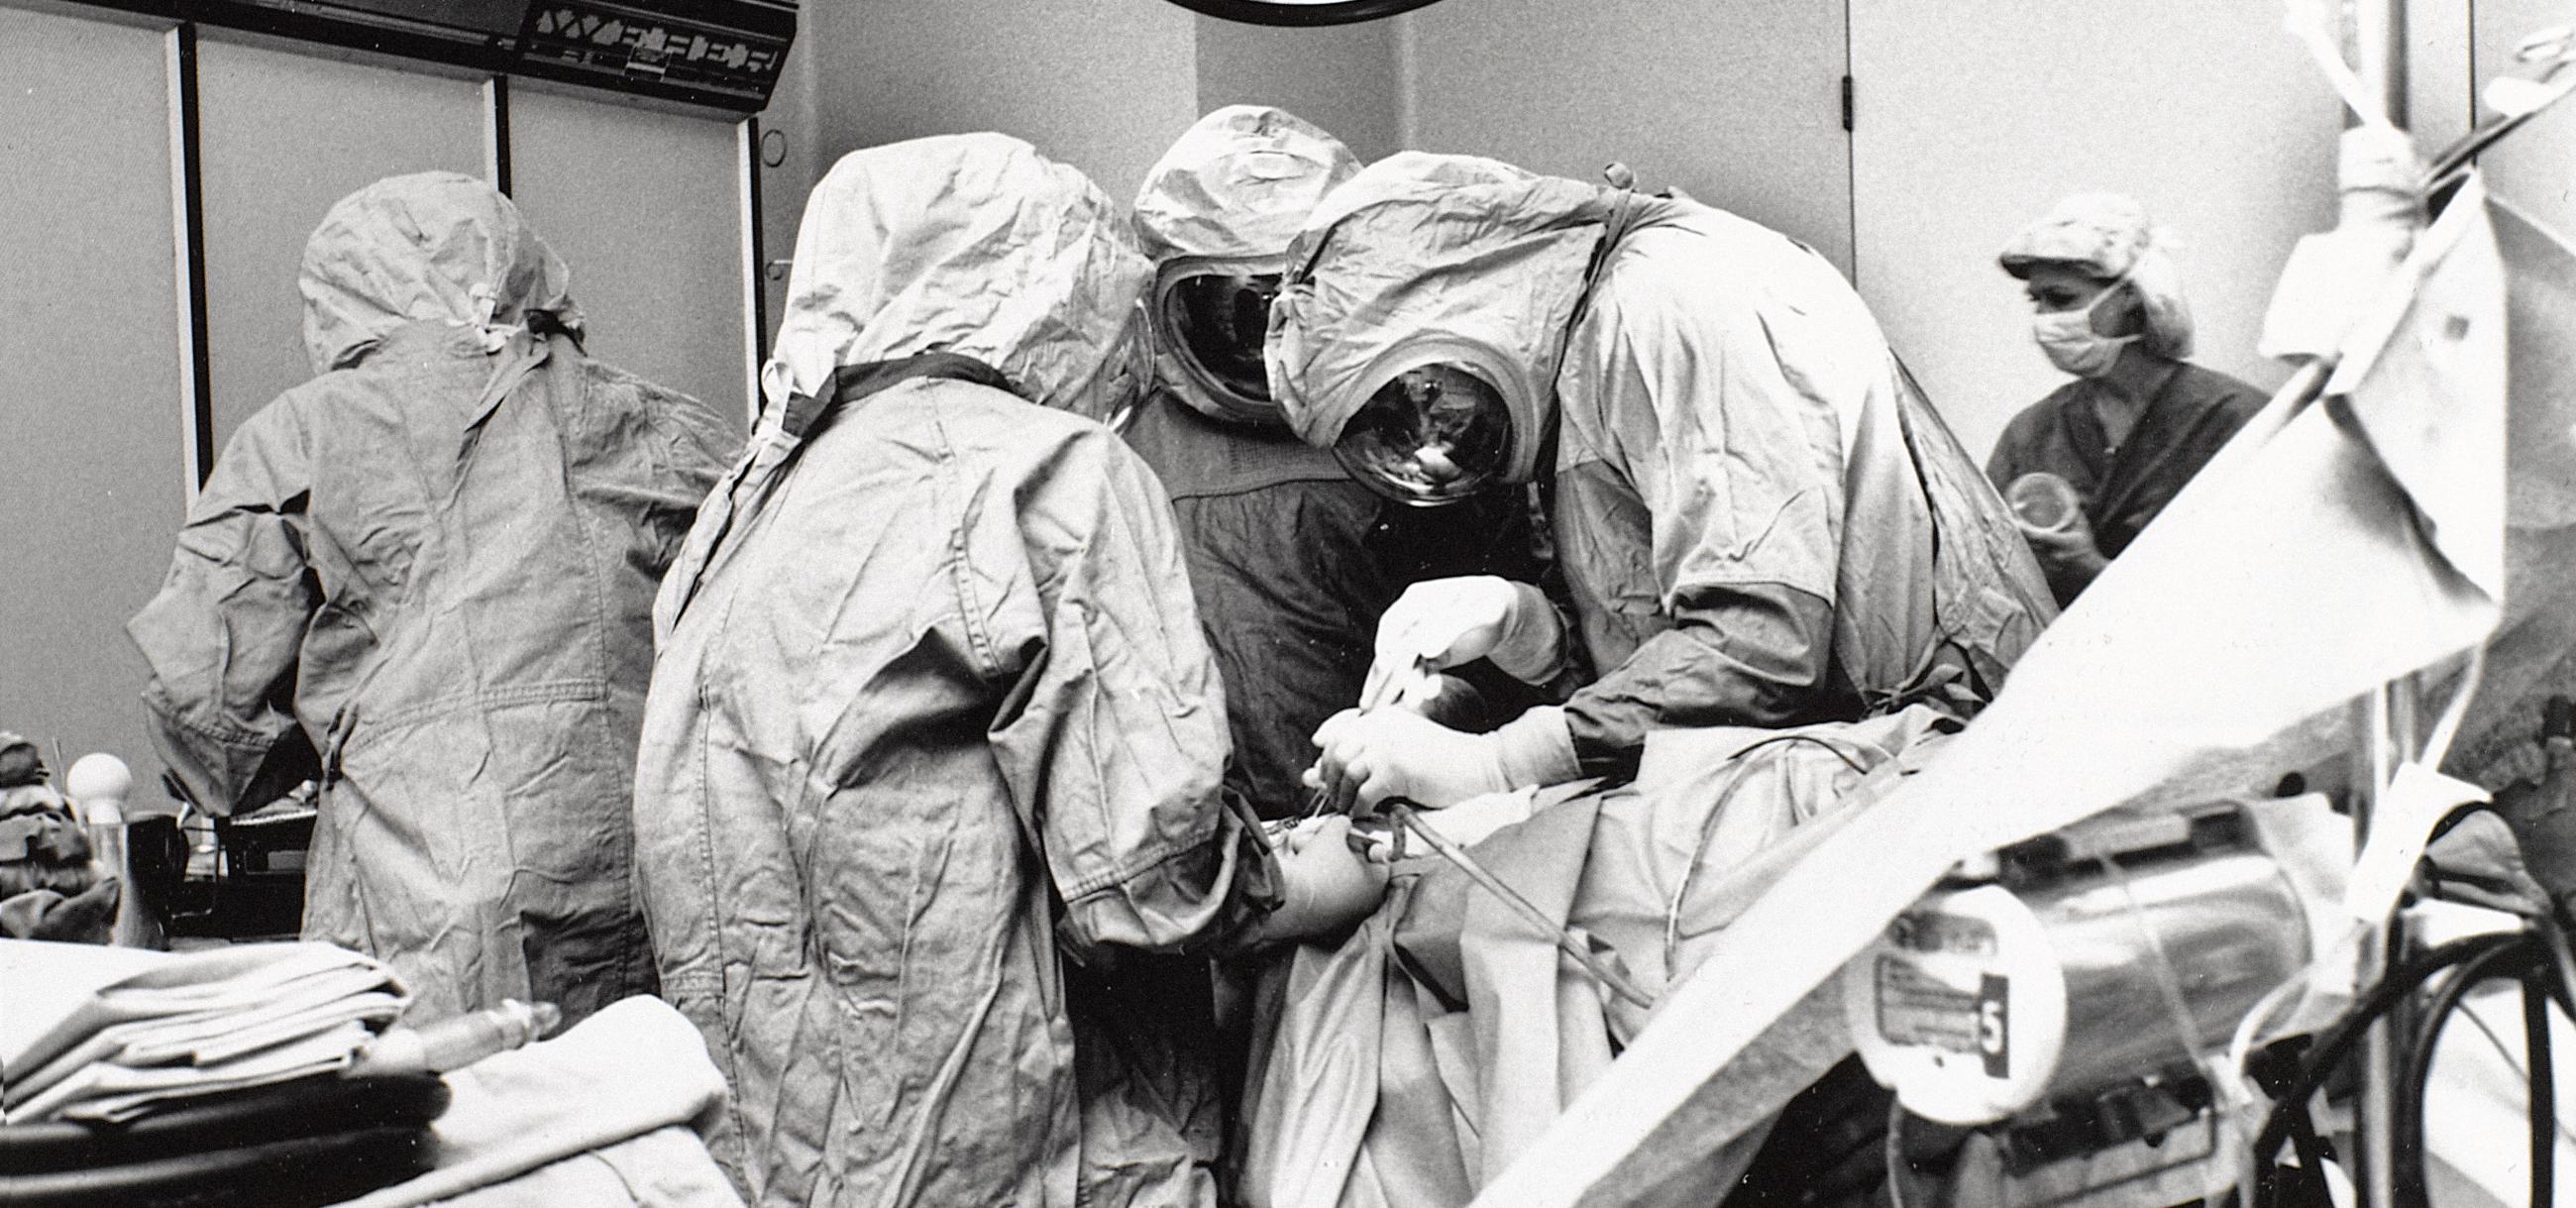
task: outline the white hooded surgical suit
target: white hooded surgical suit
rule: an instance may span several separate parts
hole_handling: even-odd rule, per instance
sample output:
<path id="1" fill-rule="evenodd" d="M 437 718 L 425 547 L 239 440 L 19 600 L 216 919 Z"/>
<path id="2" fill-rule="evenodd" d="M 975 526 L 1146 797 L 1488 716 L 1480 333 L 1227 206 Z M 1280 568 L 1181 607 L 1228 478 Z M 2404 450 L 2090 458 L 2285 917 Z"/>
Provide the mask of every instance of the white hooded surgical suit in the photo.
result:
<path id="1" fill-rule="evenodd" d="M 1497 733 L 1509 769 L 1553 768 L 1557 779 L 1632 771 L 1648 730 L 1672 726 L 1779 726 L 1884 715 L 1919 700 L 1964 715 L 1986 701 L 2053 612 L 2047 589 L 2000 500 L 1899 367 L 1865 305 L 1826 260 L 1778 233 L 1711 207 L 1531 174 L 1491 160 L 1406 152 L 1371 166 L 1324 201 L 1296 245 L 1267 346 L 1273 390 L 1306 441 L 1332 446 L 1354 414 L 1398 373 L 1425 364 L 1455 365 L 1499 390 L 1515 428 L 1511 475 L 1541 481 L 1574 614 L 1570 650 L 1586 668 L 1565 704 L 1532 709 Z"/>
<path id="2" fill-rule="evenodd" d="M 1453 575 L 1536 576 L 1524 492 L 1506 488 L 1442 509 L 1414 509 L 1386 500 L 1352 479 L 1330 452 L 1298 441 L 1266 394 L 1245 398 L 1196 360 L 1188 340 L 1172 331 L 1176 288 L 1202 273 L 1235 281 L 1283 271 L 1290 243 L 1320 198 L 1359 170 L 1359 161 L 1333 137 L 1280 109 L 1232 105 L 1212 112 L 1191 128 L 1150 171 L 1134 207 L 1139 240 L 1158 265 L 1157 285 L 1145 300 L 1157 339 L 1155 387 L 1124 432 L 1172 497 L 1190 566 L 1192 585 L 1226 684 L 1234 752 L 1228 779 L 1267 817 L 1291 816 L 1306 804 L 1297 780 L 1317 754 L 1310 737 L 1323 721 L 1361 697 L 1376 619 L 1410 582 Z M 1256 313 L 1227 329 L 1258 376 L 1264 326 Z"/>
<path id="3" fill-rule="evenodd" d="M 651 661 L 650 604 L 700 502 L 736 446 L 710 408 L 584 356 L 564 266 L 489 184 L 449 172 L 383 180 L 337 203 L 307 243 L 301 276 L 307 345 L 318 376 L 267 405 L 236 431 L 191 510 L 162 590 L 128 625 L 153 674 L 146 696 L 157 747 L 196 804 L 217 814 L 260 808 L 309 777 L 320 785 L 302 932 L 385 959 L 413 992 L 412 1023 L 528 998 L 556 1002 L 572 1020 L 655 983 L 631 880 L 630 781 Z"/>
<path id="4" fill-rule="evenodd" d="M 846 155 L 814 190 L 800 230 L 788 306 L 751 451 L 709 499 L 658 604 L 660 642 L 635 801 L 641 879 L 665 994 L 697 1024 L 735 1092 L 712 1145 L 759 1205 L 858 1206 L 1205 1202 L 1213 1187 L 1151 1108 L 1152 1078 L 1135 1055 L 1078 1035 L 1075 975 L 1113 967 L 1119 948 L 1177 951 L 1222 941 L 1263 916 L 1276 870 L 1250 818 L 1219 797 L 1227 720 L 1164 497 L 1140 459 L 1097 421 L 1134 390 L 1127 328 L 1147 271 L 1114 207 L 1080 174 L 1003 135 L 919 139 Z"/>

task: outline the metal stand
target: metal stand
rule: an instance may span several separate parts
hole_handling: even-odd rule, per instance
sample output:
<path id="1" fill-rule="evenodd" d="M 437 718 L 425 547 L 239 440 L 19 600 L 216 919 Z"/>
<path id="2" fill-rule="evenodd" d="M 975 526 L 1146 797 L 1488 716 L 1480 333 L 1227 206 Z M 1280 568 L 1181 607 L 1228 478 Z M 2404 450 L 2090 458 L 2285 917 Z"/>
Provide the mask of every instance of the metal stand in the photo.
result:
<path id="1" fill-rule="evenodd" d="M 2400 1080 L 2399 1037 L 2408 1032 L 2413 1013 L 2400 1007 L 2369 1027 L 2361 1044 L 2356 1122 L 2358 1145 L 2356 1180 L 2363 1208 L 2395 1208 L 2395 1120 Z M 2368 842 L 2372 821 L 2404 754 L 2415 750 L 2418 726 L 2415 683 L 2412 678 L 2383 685 L 2354 706 L 2353 802 L 2356 850 Z M 2358 948 L 2356 991 L 2364 991 L 2380 982 L 2406 955 L 2402 914 L 2366 927 Z"/>
<path id="2" fill-rule="evenodd" d="M 2394 1112 L 2399 1088 L 2398 1039 L 2413 1013 L 2400 1008 L 2368 1029 L 2362 1046 L 2357 1117 L 2360 1203 L 2366 1208 L 2396 1208 Z M 2356 772 L 2353 811 L 2357 852 L 2367 840 L 2372 821 L 2394 775 L 2398 760 L 2418 749 L 2417 686 L 2411 677 L 2382 686 L 2356 707 Z M 2408 123 L 2405 0 L 2350 0 L 2358 77 L 2379 101 L 2390 123 L 2404 129 Z M 2376 984 L 2405 954 L 2402 914 L 2374 924 L 2362 937 L 2356 982 L 2362 989 Z"/>

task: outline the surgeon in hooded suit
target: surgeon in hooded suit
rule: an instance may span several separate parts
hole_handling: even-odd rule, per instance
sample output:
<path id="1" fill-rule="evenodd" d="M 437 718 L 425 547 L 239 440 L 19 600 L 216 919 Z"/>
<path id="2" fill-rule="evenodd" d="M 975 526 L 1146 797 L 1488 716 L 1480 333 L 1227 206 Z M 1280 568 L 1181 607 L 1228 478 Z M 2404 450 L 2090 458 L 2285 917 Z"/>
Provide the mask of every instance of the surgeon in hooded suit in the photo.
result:
<path id="1" fill-rule="evenodd" d="M 698 1025 L 733 1091 L 710 1146 L 757 1205 L 1213 1204 L 1214 1183 L 1151 1100 L 1156 1072 L 1076 1016 L 1097 1006 L 1093 987 L 1135 953 L 1200 953 L 1345 922 L 1375 905 L 1385 877 L 1351 852 L 1338 819 L 1270 847 L 1248 808 L 1222 791 L 1227 719 L 1164 496 L 1144 463 L 1100 420 L 1132 403 L 1139 380 L 1132 317 L 1149 272 L 1116 208 L 1081 174 L 1004 135 L 922 138 L 845 155 L 809 197 L 752 448 L 709 497 L 656 605 L 659 650 L 636 783 L 638 866 L 665 995 Z"/>
<path id="2" fill-rule="evenodd" d="M 712 408 L 586 356 L 564 266 L 498 190 L 458 173 L 424 173 L 381 180 L 334 204 L 305 247 L 300 282 L 313 380 L 284 394 L 239 426 L 192 506 L 161 591 L 127 626 L 153 675 L 145 695 L 155 746 L 190 799 L 218 816 L 265 806 L 308 778 L 320 785 L 302 933 L 385 959 L 413 994 L 406 1021 L 425 1022 L 522 998 L 556 1002 L 571 1021 L 656 984 L 631 877 L 631 776 L 651 661 L 650 605 L 701 500 L 738 445 Z"/>
<path id="3" fill-rule="evenodd" d="M 1360 698 L 1378 618 L 1410 582 L 1474 573 L 1537 579 L 1524 491 L 1502 486 L 1439 509 L 1416 508 L 1355 481 L 1328 451 L 1298 441 L 1272 397 L 1262 359 L 1269 303 L 1287 266 L 1288 245 L 1322 196 L 1360 170 L 1359 161 L 1337 138 L 1278 108 L 1238 105 L 1217 109 L 1192 126 L 1149 172 L 1134 206 L 1134 228 L 1157 270 L 1142 304 L 1154 350 L 1153 390 L 1123 431 L 1170 494 L 1188 557 L 1193 590 L 1224 677 L 1234 753 L 1228 776 L 1266 818 L 1292 815 L 1306 804 L 1299 777 L 1317 755 L 1311 736 L 1322 722 Z M 1444 685 L 1446 713 L 1463 720 L 1528 693 L 1478 664 Z"/>
<path id="4" fill-rule="evenodd" d="M 1371 165 L 1325 200 L 1293 247 L 1266 348 L 1273 391 L 1299 433 L 1376 488 L 1434 507 L 1499 483 L 1538 483 L 1572 608 L 1561 614 L 1535 585 L 1487 575 L 1416 584 L 1380 622 L 1371 685 L 1477 659 L 1560 694 L 1488 733 L 1463 733 L 1402 707 L 1340 712 L 1321 729 L 1314 781 L 1354 810 L 1404 798 L 1541 907 L 1609 948 L 1647 997 L 1686 980 L 1731 919 L 1809 840 L 1870 803 L 1988 700 L 2054 612 L 2046 584 L 2003 503 L 1913 386 L 1857 295 L 1824 258 L 1776 232 L 1702 204 L 1535 175 L 1488 159 L 1408 153 Z M 1245 1184 L 1247 1203 L 1465 1204 L 1545 1132 L 1650 1016 L 1567 963 L 1455 869 L 1432 860 L 1342 947 L 1308 965 L 1258 1095 Z M 1840 1059 L 1849 1040 L 1839 1017 L 1796 1016 L 1778 1060 L 1737 1092 L 1780 1105 Z M 1757 1133 L 1689 1168 L 1672 1202 L 1715 1202 L 1754 1161 Z M 1791 1156 L 1752 1169 L 1803 1190 L 1825 1156 L 1803 1122 L 1781 1126 Z M 1338 1128 L 1316 1104 L 1375 1091 L 1366 1128 Z M 1819 1119 L 1855 1114 L 1829 1093 Z"/>
<path id="5" fill-rule="evenodd" d="M 1541 482 L 1572 610 L 1563 617 L 1533 585 L 1487 576 L 1413 586 L 1380 623 L 1371 680 L 1482 658 L 1535 685 L 1572 671 L 1576 689 L 1488 734 L 1462 734 L 1401 709 L 1340 713 L 1321 732 L 1317 781 L 1363 803 L 1398 795 L 1435 808 L 1506 789 L 1633 773 L 1649 732 L 1665 727 L 1784 726 L 1886 715 L 1920 701 L 1964 717 L 1983 704 L 2054 611 L 2046 585 L 2005 507 L 1898 365 L 1864 304 L 1828 261 L 1779 233 L 1703 204 L 1540 176 L 1487 159 L 1406 152 L 1366 168 L 1308 219 L 1276 307 L 1266 353 L 1274 392 L 1302 438 L 1332 450 L 1356 478 L 1430 506 L 1500 483 Z"/>

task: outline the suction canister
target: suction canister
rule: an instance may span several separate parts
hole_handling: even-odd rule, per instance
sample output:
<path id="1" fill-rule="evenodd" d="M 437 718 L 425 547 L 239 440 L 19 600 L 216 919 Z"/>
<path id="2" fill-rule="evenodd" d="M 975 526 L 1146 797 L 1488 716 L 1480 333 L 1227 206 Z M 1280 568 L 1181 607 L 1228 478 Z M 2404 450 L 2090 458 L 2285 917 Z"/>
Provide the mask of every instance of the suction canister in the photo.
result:
<path id="1" fill-rule="evenodd" d="M 1966 1126 L 2002 1120 L 2051 1099 L 2077 1098 L 2189 1067 L 2195 1055 L 2223 1049 L 2235 1027 L 2263 996 L 2308 964 L 2312 942 L 2301 900 L 2278 862 L 2260 852 L 2189 850 L 2110 866 L 2088 859 L 2039 885 L 1990 883 L 1935 892 L 1905 914 L 1844 971 L 1846 1011 L 1856 1047 L 1873 1075 L 1919 1117 Z"/>

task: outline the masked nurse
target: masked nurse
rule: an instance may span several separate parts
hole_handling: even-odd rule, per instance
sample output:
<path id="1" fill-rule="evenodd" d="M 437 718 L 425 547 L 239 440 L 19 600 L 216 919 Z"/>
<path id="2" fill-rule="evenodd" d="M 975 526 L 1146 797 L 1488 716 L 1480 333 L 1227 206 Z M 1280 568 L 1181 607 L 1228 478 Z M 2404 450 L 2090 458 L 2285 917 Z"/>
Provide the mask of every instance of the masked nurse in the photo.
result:
<path id="1" fill-rule="evenodd" d="M 2009 242 L 1998 258 L 2004 271 L 2024 281 L 2034 313 L 2034 338 L 2050 361 L 2073 379 L 2011 421 L 1989 460 L 1989 477 L 2014 503 L 2016 516 L 2061 605 L 2070 603 L 2137 535 L 2265 402 L 2264 394 L 2242 381 L 2182 360 L 2192 352 L 2193 326 L 2172 260 L 2138 202 L 2122 195 L 2096 193 L 2071 196 Z"/>

